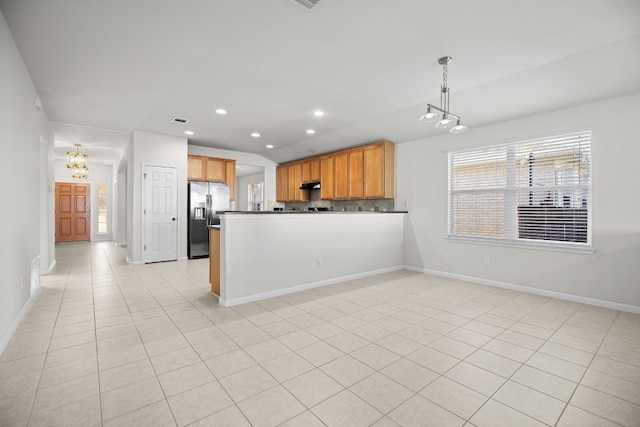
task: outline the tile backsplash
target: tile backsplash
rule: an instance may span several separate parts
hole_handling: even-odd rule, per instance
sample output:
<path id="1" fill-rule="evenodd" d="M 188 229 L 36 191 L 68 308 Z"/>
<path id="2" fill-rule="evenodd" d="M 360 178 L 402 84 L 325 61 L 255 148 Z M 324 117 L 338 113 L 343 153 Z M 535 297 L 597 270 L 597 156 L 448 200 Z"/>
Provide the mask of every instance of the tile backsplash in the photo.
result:
<path id="1" fill-rule="evenodd" d="M 320 200 L 320 190 L 310 190 L 310 196 L 311 200 L 308 202 L 288 202 L 284 204 L 288 208 L 292 208 L 295 210 L 307 210 L 311 207 L 325 207 L 335 211 L 393 211 L 395 208 L 395 203 L 394 199 L 377 199 L 355 200 Z"/>

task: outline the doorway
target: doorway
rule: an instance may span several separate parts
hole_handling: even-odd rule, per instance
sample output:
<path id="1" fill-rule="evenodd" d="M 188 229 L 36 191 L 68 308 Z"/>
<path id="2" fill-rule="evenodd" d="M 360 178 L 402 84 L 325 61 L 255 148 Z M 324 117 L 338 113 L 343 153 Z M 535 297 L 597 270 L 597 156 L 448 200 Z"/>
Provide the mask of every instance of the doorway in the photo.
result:
<path id="1" fill-rule="evenodd" d="M 69 242 L 86 241 L 90 240 L 90 184 L 83 184 L 56 182 L 55 187 L 55 242 Z"/>
<path id="2" fill-rule="evenodd" d="M 178 233 L 177 220 L 178 215 L 177 180 L 177 168 L 148 165 L 143 165 L 143 188 L 144 192 L 143 221 L 143 262 L 147 263 L 177 260 L 177 237 Z"/>

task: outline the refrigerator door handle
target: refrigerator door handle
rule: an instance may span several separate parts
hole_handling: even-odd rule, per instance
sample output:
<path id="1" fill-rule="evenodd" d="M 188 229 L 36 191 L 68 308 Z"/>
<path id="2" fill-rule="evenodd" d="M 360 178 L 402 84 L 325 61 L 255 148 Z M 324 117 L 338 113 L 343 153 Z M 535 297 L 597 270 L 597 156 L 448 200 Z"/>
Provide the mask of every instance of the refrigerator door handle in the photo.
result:
<path id="1" fill-rule="evenodd" d="M 205 212 L 206 218 L 206 222 L 207 226 L 213 225 L 212 224 L 212 218 L 211 207 L 212 202 L 211 195 L 207 193 L 206 198 Z"/>

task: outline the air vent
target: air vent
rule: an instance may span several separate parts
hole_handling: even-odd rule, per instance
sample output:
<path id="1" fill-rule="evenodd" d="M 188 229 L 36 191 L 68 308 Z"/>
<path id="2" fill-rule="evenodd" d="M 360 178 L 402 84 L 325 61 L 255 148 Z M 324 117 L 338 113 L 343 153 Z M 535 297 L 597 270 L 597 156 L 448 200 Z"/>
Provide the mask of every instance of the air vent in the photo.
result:
<path id="1" fill-rule="evenodd" d="M 189 122 L 189 120 L 184 118 L 176 117 L 171 120 L 176 123 L 178 123 L 185 124 Z"/>
<path id="2" fill-rule="evenodd" d="M 297 4 L 305 8 L 310 10 L 311 9 L 315 6 L 316 6 L 319 1 L 320 0 L 290 0 Z"/>

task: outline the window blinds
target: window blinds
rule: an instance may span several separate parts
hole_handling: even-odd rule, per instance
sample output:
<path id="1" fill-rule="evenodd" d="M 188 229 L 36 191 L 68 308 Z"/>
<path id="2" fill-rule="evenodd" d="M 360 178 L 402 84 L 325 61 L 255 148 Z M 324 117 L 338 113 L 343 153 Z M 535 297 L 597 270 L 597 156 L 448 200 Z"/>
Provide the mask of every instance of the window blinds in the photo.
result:
<path id="1" fill-rule="evenodd" d="M 590 231 L 589 222 L 591 199 L 591 130 L 583 130 L 558 135 L 503 144 L 449 152 L 449 236 L 500 239 L 518 241 L 567 242 L 573 244 L 590 244 Z"/>

